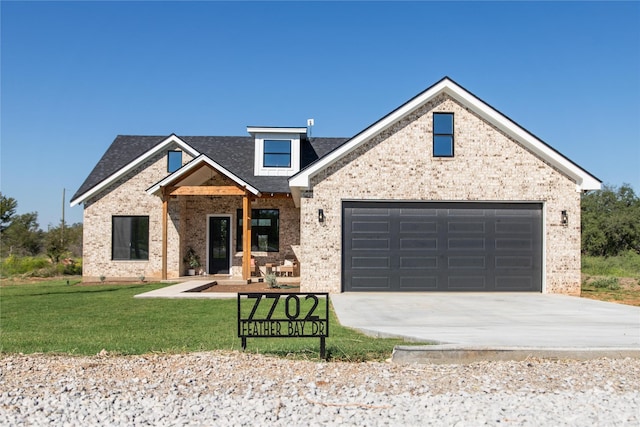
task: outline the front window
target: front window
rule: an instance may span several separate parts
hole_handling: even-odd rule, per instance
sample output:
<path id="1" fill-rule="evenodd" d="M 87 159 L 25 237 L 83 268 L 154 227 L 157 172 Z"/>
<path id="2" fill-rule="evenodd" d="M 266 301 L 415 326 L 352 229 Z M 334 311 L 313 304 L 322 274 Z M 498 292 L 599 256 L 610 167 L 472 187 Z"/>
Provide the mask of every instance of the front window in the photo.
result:
<path id="1" fill-rule="evenodd" d="M 168 172 L 172 173 L 179 169 L 182 165 L 182 151 L 168 151 L 167 163 L 168 167 L 167 168 Z"/>
<path id="2" fill-rule="evenodd" d="M 263 167 L 284 167 L 288 168 L 291 167 L 291 140 L 264 140 L 264 152 Z"/>
<path id="3" fill-rule="evenodd" d="M 149 216 L 112 216 L 112 260 L 149 260 Z"/>
<path id="4" fill-rule="evenodd" d="M 453 157 L 454 153 L 454 126 L 453 113 L 433 113 L 433 157 Z"/>
<path id="5" fill-rule="evenodd" d="M 265 252 L 279 252 L 279 210 L 275 209 L 252 209 L 251 214 L 251 250 Z M 237 210 L 237 230 L 236 234 L 237 238 L 236 251 L 243 251 L 243 235 L 242 210 Z"/>

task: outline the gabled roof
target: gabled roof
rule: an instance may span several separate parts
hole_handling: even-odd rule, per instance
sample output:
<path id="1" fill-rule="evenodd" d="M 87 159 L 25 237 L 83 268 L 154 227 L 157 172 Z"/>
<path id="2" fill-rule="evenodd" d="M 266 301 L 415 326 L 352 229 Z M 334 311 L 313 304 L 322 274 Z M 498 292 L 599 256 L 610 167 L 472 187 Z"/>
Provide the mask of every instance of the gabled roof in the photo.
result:
<path id="1" fill-rule="evenodd" d="M 226 171 L 232 176 L 262 193 L 290 193 L 287 176 L 254 176 L 254 137 L 248 136 L 171 136 L 155 136 L 123 135 L 117 136 L 100 160 L 72 198 L 71 206 L 82 203 L 106 188 L 153 156 L 175 144 L 195 158 L 203 154 L 215 164 Z M 301 167 L 305 167 L 346 141 L 346 138 L 310 138 L 302 141 L 301 152 Z"/>
<path id="2" fill-rule="evenodd" d="M 469 108 L 485 120 L 490 123 L 575 181 L 579 191 L 600 189 L 601 181 L 538 138 L 489 105 L 484 102 L 446 76 L 441 80 L 362 131 L 315 163 L 297 173 L 288 180 L 294 194 L 298 195 L 301 189 L 309 188 L 310 178 L 322 171 L 395 123 L 438 96 L 444 93 Z"/>
<path id="3" fill-rule="evenodd" d="M 71 207 L 81 203 L 117 180 L 162 150 L 176 143 L 183 150 L 193 156 L 197 156 L 198 152 L 175 135 L 173 134 L 167 137 L 149 136 L 138 137 L 118 136 L 114 141 L 82 185 L 70 201 Z"/>
<path id="4" fill-rule="evenodd" d="M 182 178 L 187 176 L 192 172 L 203 165 L 207 165 L 211 168 L 216 170 L 236 183 L 239 187 L 246 188 L 247 190 L 255 195 L 259 195 L 260 191 L 255 188 L 219 164 L 209 158 L 206 155 L 202 154 L 197 157 L 182 167 L 166 177 L 148 189 L 147 188 L 147 193 L 151 195 L 158 192 L 162 187 L 178 181 Z"/>

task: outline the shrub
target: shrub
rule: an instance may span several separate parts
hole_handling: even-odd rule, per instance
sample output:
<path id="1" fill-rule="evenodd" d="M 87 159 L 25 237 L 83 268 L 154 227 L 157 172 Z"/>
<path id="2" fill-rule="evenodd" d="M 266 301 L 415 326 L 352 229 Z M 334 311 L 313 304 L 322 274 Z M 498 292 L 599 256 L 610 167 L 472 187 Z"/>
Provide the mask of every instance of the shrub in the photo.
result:
<path id="1" fill-rule="evenodd" d="M 596 279 L 591 283 L 591 287 L 592 286 L 599 289 L 607 288 L 613 290 L 619 289 L 620 287 L 618 281 L 618 279 L 614 277 L 607 277 L 603 278 Z"/>
<path id="2" fill-rule="evenodd" d="M 12 255 L 1 261 L 0 267 L 1 275 L 5 277 L 28 273 L 51 266 L 50 262 L 47 258 L 41 257 L 33 257 L 29 256 L 25 257 L 19 257 Z"/>
<path id="3" fill-rule="evenodd" d="M 69 259 L 57 264 L 53 264 L 48 258 L 40 256 L 38 257 L 19 257 L 12 255 L 1 261 L 0 266 L 0 275 L 3 277 L 9 277 L 18 275 L 22 275 L 26 277 L 49 277 L 65 275 L 82 275 L 82 259 L 77 260 Z"/>

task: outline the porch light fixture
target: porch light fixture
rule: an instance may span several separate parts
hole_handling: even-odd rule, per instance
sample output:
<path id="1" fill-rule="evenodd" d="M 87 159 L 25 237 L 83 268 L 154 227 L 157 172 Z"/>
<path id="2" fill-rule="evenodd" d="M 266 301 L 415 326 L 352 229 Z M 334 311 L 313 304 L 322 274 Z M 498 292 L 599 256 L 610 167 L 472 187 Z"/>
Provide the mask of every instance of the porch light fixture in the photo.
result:
<path id="1" fill-rule="evenodd" d="M 566 226 L 568 225 L 568 215 L 566 210 L 562 210 L 561 213 L 561 225 Z"/>
<path id="2" fill-rule="evenodd" d="M 318 219 L 319 223 L 323 223 L 325 219 L 325 215 L 324 214 L 323 209 L 319 209 L 318 212 Z"/>

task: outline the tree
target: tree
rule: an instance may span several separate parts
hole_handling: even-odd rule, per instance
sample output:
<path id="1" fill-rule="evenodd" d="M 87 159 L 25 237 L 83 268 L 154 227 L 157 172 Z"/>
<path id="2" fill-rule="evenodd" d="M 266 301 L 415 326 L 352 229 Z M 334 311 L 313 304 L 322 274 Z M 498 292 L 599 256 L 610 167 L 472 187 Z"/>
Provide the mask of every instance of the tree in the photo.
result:
<path id="1" fill-rule="evenodd" d="M 640 253 L 640 200 L 629 184 L 623 184 L 620 188 L 605 185 L 602 190 L 589 193 L 582 197 L 582 213 L 581 217 L 582 235 L 582 250 L 585 254 L 597 256 L 613 256 L 629 250 Z"/>
<path id="2" fill-rule="evenodd" d="M 17 202 L 14 198 L 6 197 L 0 193 L 0 233 L 2 233 L 10 226 L 11 222 L 15 216 L 15 212 L 17 207 Z"/>
<path id="3" fill-rule="evenodd" d="M 11 254 L 34 256 L 40 253 L 43 241 L 43 232 L 39 229 L 39 225 L 37 221 L 37 213 L 33 212 L 15 216 L 11 222 L 10 226 L 5 231 L 2 235 L 2 248 L 1 252 L 3 257 Z"/>

